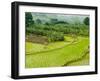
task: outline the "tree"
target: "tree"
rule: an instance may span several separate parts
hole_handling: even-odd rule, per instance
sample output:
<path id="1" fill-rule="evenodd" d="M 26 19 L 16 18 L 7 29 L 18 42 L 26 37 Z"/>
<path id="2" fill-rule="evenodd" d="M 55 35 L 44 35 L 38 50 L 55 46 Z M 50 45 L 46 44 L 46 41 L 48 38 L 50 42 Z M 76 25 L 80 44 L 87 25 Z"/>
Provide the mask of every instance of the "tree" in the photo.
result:
<path id="1" fill-rule="evenodd" d="M 48 22 L 46 22 L 45 25 L 50 25 L 50 23 Z"/>
<path id="2" fill-rule="evenodd" d="M 85 25 L 89 25 L 89 17 L 86 17 L 83 22 Z"/>
<path id="3" fill-rule="evenodd" d="M 53 19 L 49 20 L 51 21 L 51 24 L 56 24 L 58 21 L 58 19 L 51 18 Z"/>
<path id="4" fill-rule="evenodd" d="M 34 23 L 32 15 L 30 12 L 26 12 L 25 15 L 25 23 L 26 27 L 28 27 L 32 24 Z"/>
<path id="5" fill-rule="evenodd" d="M 36 19 L 36 23 L 41 24 L 42 23 L 40 19 Z"/>
<path id="6" fill-rule="evenodd" d="M 70 24 L 67 22 L 63 21 L 60 21 L 56 22 L 56 24 Z"/>

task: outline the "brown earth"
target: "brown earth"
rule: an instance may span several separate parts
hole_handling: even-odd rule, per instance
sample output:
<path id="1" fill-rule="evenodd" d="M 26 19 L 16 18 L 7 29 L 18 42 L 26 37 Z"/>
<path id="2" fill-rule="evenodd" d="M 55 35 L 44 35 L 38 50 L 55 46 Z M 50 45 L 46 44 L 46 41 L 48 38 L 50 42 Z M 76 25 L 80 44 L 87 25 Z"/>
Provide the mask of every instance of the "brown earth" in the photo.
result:
<path id="1" fill-rule="evenodd" d="M 37 43 L 44 44 L 48 44 L 48 40 L 47 37 L 43 36 L 35 35 L 26 35 L 26 41 L 29 42 Z"/>

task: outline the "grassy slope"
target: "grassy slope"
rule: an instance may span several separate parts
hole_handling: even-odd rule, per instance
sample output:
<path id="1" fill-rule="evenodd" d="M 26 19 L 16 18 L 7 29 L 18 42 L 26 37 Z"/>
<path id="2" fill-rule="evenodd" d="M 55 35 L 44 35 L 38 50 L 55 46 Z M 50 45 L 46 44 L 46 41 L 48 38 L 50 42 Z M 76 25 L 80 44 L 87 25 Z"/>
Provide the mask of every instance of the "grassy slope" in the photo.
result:
<path id="1" fill-rule="evenodd" d="M 46 67 L 57 66 L 61 66 L 70 61 L 76 59 L 80 58 L 84 53 L 83 54 L 83 50 L 87 49 L 87 47 L 89 43 L 89 39 L 87 38 L 79 37 L 79 39 L 77 43 L 66 46 L 58 50 L 55 50 L 42 53 L 43 52 L 36 54 L 26 55 L 26 68 L 30 68 L 41 67 Z"/>

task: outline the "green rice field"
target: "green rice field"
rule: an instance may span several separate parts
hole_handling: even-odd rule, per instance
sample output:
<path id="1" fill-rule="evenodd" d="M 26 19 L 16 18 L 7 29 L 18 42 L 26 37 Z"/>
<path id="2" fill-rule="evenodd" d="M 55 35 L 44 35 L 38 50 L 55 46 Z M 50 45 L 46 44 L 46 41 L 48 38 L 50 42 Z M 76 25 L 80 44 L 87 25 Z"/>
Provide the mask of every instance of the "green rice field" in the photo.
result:
<path id="1" fill-rule="evenodd" d="M 51 43 L 47 45 L 40 44 L 28 42 L 26 42 L 26 68 L 30 68 L 43 67 L 48 67 L 67 66 L 84 65 L 88 65 L 89 63 L 89 54 L 86 54 L 87 51 L 89 51 L 88 48 L 89 42 L 89 38 L 87 37 L 80 37 L 82 36 L 77 37 L 77 39 L 75 42 L 75 38 L 74 38 L 70 36 L 66 37 L 68 36 L 64 37 L 66 38 L 66 40 L 61 42 L 57 42 Z M 86 57 L 83 57 L 84 56 Z"/>

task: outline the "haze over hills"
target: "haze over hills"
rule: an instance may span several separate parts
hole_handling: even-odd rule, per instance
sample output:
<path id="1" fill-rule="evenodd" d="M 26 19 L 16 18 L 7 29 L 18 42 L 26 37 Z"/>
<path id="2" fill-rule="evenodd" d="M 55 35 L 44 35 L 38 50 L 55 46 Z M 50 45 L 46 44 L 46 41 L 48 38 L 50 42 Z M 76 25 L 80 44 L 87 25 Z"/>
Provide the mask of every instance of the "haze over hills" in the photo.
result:
<path id="1" fill-rule="evenodd" d="M 72 24 L 73 22 L 73 24 L 78 23 L 82 24 L 84 19 L 85 18 L 90 16 L 88 15 L 79 15 L 75 14 L 77 15 L 73 14 L 63 14 L 49 13 L 40 13 L 32 12 L 33 19 L 35 22 L 38 18 L 39 19 L 43 22 L 41 23 L 50 22 L 51 19 L 57 19 L 58 21 L 62 21 L 67 22 Z"/>

